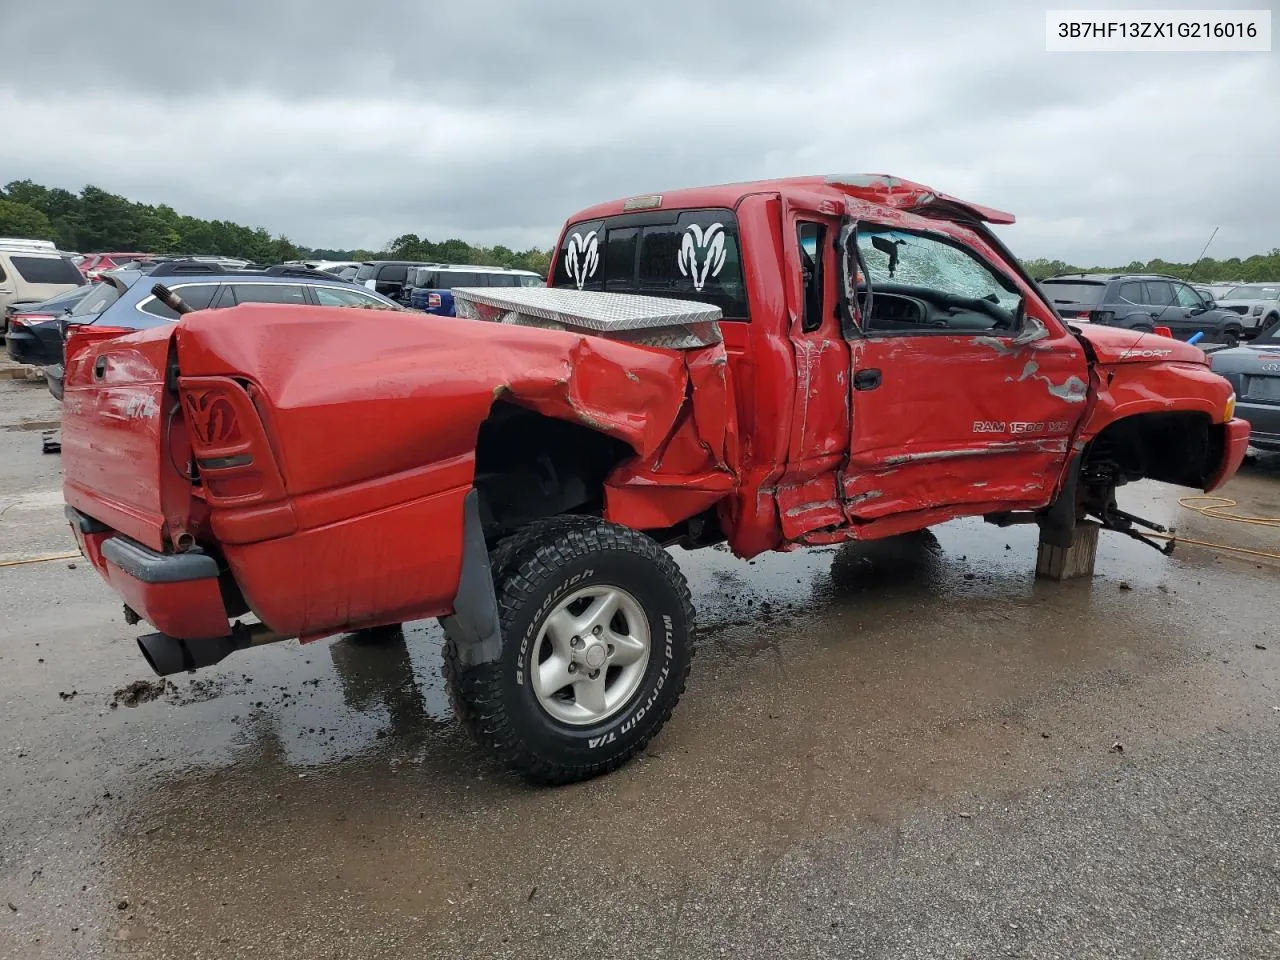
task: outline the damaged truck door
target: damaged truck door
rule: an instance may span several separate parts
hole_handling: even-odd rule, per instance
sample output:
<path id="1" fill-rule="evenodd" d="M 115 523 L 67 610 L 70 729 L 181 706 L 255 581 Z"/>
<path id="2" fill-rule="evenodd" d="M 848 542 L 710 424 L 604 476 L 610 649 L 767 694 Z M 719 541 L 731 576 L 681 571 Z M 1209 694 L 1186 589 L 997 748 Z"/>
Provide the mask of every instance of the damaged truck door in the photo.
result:
<path id="1" fill-rule="evenodd" d="M 887 223 L 863 221 L 846 234 L 845 271 L 852 307 L 850 392 L 852 415 L 850 457 L 841 488 L 850 521 L 861 524 L 890 521 L 906 530 L 915 515 L 960 515 L 999 509 L 1042 507 L 1052 496 L 1088 395 L 1088 369 L 1083 347 L 1069 332 L 974 233 L 964 246 L 951 236 L 907 229 Z"/>

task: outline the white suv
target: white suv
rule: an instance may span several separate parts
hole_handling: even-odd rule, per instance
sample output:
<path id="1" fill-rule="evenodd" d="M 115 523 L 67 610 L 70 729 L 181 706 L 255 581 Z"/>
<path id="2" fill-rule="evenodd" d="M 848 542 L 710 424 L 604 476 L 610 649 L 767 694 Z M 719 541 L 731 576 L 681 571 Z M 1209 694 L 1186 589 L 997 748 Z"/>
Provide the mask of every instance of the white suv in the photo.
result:
<path id="1" fill-rule="evenodd" d="M 60 253 L 51 242 L 46 241 L 0 238 L 0 334 L 7 325 L 7 308 L 12 304 L 30 304 L 39 303 L 86 282 L 78 269 L 67 255 Z"/>

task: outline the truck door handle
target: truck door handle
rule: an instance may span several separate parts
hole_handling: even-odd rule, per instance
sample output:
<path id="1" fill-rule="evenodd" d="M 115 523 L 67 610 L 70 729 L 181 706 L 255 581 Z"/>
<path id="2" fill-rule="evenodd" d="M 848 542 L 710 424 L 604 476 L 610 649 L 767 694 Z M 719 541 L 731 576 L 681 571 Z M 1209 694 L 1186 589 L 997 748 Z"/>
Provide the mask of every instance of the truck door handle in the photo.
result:
<path id="1" fill-rule="evenodd" d="M 105 355 L 101 355 L 96 358 L 94 365 L 94 373 L 95 377 L 100 379 L 104 376 L 107 363 L 107 358 Z"/>
<path id="2" fill-rule="evenodd" d="M 877 388 L 882 382 L 881 370 L 872 368 L 861 370 L 856 372 L 853 379 L 853 385 L 855 390 L 869 390 Z"/>

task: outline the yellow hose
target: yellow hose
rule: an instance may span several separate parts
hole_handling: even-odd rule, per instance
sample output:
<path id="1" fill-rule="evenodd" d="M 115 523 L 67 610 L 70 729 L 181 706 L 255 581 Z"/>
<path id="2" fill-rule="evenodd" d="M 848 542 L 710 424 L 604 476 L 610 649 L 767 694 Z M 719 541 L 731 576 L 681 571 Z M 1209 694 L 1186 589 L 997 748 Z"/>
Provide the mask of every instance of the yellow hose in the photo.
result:
<path id="1" fill-rule="evenodd" d="M 1199 495 L 1179 498 L 1179 505 L 1209 518 L 1274 528 L 1280 528 L 1280 518 L 1258 517 L 1225 512 L 1231 508 L 1239 506 L 1238 502 L 1229 498 Z M 1148 538 L 1200 546 L 1216 550 L 1280 561 L 1280 553 L 1254 550 L 1176 536 L 1151 533 L 1144 533 Z M 1210 501 L 1196 505 L 1201 501 Z"/>

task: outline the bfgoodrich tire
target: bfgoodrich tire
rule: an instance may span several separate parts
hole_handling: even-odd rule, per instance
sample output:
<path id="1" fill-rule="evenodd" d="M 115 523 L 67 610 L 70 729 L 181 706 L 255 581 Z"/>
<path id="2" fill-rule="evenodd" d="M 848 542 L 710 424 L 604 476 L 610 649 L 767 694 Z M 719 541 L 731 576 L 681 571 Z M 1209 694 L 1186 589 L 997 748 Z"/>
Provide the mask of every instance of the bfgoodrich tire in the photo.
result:
<path id="1" fill-rule="evenodd" d="M 535 783 L 561 784 L 584 780 L 616 769 L 640 751 L 668 720 L 685 687 L 693 653 L 693 612 L 687 584 L 674 561 L 654 540 L 633 530 L 588 517 L 565 517 L 539 523 L 500 544 L 491 557 L 503 640 L 500 658 L 492 663 L 464 667 L 452 639 L 445 646 L 445 669 L 455 710 L 473 738 L 503 763 Z"/>

